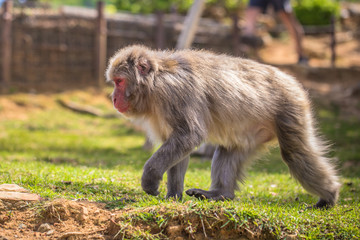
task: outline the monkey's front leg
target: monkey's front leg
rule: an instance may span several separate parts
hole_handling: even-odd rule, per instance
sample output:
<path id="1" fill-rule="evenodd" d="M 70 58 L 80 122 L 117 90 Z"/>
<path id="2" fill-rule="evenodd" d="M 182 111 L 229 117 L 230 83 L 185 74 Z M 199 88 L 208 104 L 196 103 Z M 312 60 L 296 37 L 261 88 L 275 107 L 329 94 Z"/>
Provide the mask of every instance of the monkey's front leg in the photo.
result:
<path id="1" fill-rule="evenodd" d="M 197 140 L 197 137 L 183 135 L 182 137 L 173 137 L 168 139 L 160 148 L 145 164 L 142 179 L 142 187 L 145 192 L 151 195 L 155 196 L 159 194 L 158 189 L 161 180 L 164 173 L 169 169 L 169 179 L 170 183 L 168 185 L 168 197 L 175 197 L 180 194 L 180 190 L 182 192 L 183 181 L 185 172 L 187 167 L 188 157 L 187 157 L 194 148 L 198 145 L 201 140 Z"/>
<path id="2" fill-rule="evenodd" d="M 185 157 L 186 158 L 168 170 L 167 173 L 168 180 L 167 184 L 168 192 L 166 198 L 171 198 L 180 199 L 182 198 L 182 194 L 184 187 L 184 179 L 185 175 L 188 165 L 190 157 L 189 156 Z"/>

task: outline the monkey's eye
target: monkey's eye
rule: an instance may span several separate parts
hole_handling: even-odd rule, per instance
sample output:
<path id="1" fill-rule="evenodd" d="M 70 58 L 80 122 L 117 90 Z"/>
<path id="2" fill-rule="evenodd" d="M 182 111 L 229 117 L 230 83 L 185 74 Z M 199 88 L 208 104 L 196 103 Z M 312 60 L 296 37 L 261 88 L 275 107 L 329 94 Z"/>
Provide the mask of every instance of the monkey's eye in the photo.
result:
<path id="1" fill-rule="evenodd" d="M 123 82 L 124 84 L 125 79 L 123 78 L 118 77 L 114 78 L 114 80 L 115 85 L 117 85 L 117 86 L 122 84 Z"/>

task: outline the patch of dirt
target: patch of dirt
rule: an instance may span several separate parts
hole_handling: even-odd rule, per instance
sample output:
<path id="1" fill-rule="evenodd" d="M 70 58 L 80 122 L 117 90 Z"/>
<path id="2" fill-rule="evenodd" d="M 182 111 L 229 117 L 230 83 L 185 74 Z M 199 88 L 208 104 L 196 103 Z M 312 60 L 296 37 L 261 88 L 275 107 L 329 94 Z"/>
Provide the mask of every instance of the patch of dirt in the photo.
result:
<path id="1" fill-rule="evenodd" d="M 14 119 L 27 120 L 29 112 L 37 112 L 48 109 L 53 106 L 52 101 L 52 97 L 47 95 L 23 94 L 17 94 L 15 95 L 0 95 L 0 119 Z"/>
<path id="2" fill-rule="evenodd" d="M 59 102 L 56 100 L 60 99 L 64 101 L 69 101 L 78 102 L 83 104 L 87 106 L 91 106 L 100 110 L 107 109 L 112 109 L 112 104 L 110 100 L 110 89 L 105 89 L 101 91 L 93 88 L 79 90 L 64 92 L 59 94 L 29 93 L 30 94 L 22 93 L 4 95 L 0 95 L 0 120 L 10 120 L 14 119 L 23 120 L 27 120 L 30 114 L 40 112 L 46 110 L 52 109 L 59 106 Z"/>
<path id="3" fill-rule="evenodd" d="M 351 31 L 336 32 L 336 40 L 337 42 L 335 51 L 336 53 L 336 59 L 335 66 L 341 68 L 360 68 L 360 42 L 357 37 Z M 327 68 L 332 67 L 331 62 L 331 53 L 330 42 L 331 44 L 330 34 L 324 34 L 320 35 L 305 35 L 303 41 L 304 52 L 309 59 L 309 67 L 323 67 Z M 284 64 L 296 64 L 298 59 L 295 50 L 294 43 L 289 39 L 272 39 L 261 49 L 260 49 L 258 54 L 261 60 L 266 63 L 279 65 Z"/>
<path id="4" fill-rule="evenodd" d="M 105 239 L 102 234 L 111 218 L 111 213 L 104 209 L 104 204 L 87 202 L 88 201 L 72 201 L 59 199 L 51 202 L 31 203 L 26 203 L 25 207 L 19 208 L 19 202 L 11 201 L 0 201 L 0 207 L 1 211 L 0 220 L 0 229 L 1 227 L 0 237 L 8 239 L 58 239 L 86 239 L 90 237 L 94 239 L 98 236 L 98 239 Z"/>
<path id="5" fill-rule="evenodd" d="M 0 201 L 0 239 L 24 239 L 28 240 L 43 239 L 122 239 L 127 238 L 131 239 L 136 238 L 146 239 L 154 236 L 161 239 L 206 239 L 210 238 L 217 239 L 275 239 L 269 230 L 259 228 L 255 225 L 250 223 L 241 227 L 239 225 L 235 226 L 233 222 L 229 222 L 225 214 L 218 211 L 210 212 L 204 215 L 189 211 L 184 207 L 178 210 L 176 214 L 169 214 L 169 209 L 152 207 L 140 210 L 109 210 L 104 203 L 98 203 L 86 201 L 73 201 L 61 199 L 57 199 L 52 201 L 46 202 L 29 203 L 22 201 Z M 145 219 L 145 220 L 134 215 L 139 214 L 148 213 L 153 216 L 160 216 L 163 221 L 158 221 L 156 217 Z"/>

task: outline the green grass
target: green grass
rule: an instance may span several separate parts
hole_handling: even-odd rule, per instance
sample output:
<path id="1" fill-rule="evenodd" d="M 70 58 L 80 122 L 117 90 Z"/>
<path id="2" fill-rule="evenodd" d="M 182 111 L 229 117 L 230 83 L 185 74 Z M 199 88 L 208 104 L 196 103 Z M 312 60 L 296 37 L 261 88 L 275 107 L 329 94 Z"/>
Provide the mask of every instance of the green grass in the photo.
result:
<path id="1" fill-rule="evenodd" d="M 27 120 L 0 119 L 0 183 L 16 183 L 46 198 L 88 199 L 92 201 L 106 202 L 109 209 L 124 209 L 131 210 L 118 217 L 124 225 L 122 229 L 124 236 L 131 238 L 164 238 L 162 229 L 175 219 L 183 225 L 184 231 L 191 237 L 211 231 L 221 233 L 221 229 L 239 229 L 249 231 L 264 237 L 284 238 L 289 235 L 307 239 L 360 239 L 360 209 L 360 122 L 354 118 L 342 118 L 337 107 L 326 107 L 319 104 L 317 113 L 319 120 L 319 127 L 333 145 L 332 156 L 338 160 L 343 185 L 338 204 L 330 210 L 303 210 L 308 206 L 313 204 L 318 200 L 306 192 L 289 174 L 286 166 L 282 163 L 278 149 L 274 149 L 249 169 L 248 177 L 234 201 L 217 202 L 201 201 L 185 196 L 183 200 L 178 202 L 163 199 L 166 193 L 166 175 L 160 187 L 161 193 L 158 197 L 147 196 L 141 189 L 140 182 L 143 165 L 152 154 L 142 150 L 144 135 L 128 127 L 125 120 L 113 118 L 108 119 L 74 113 L 57 105 L 42 111 L 29 112 Z M 210 172 L 211 162 L 192 157 L 186 177 L 185 188 L 202 188 L 207 189 L 210 185 Z M 144 222 L 160 230 L 156 233 L 141 227 L 136 231 L 130 231 L 131 226 L 142 226 Z M 101 109 L 110 113 L 115 111 L 108 105 L 100 105 Z M 7 106 L 0 106 L 0 111 L 4 111 Z M 78 99 L 75 95 L 70 99 Z"/>

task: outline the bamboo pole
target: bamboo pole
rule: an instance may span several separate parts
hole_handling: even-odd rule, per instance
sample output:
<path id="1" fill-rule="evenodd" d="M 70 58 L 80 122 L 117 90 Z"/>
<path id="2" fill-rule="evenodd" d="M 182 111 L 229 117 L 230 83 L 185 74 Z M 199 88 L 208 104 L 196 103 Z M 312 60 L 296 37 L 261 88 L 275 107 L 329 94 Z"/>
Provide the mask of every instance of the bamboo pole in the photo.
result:
<path id="1" fill-rule="evenodd" d="M 176 48 L 178 49 L 182 49 L 189 48 L 191 45 L 193 41 L 195 34 L 197 26 L 204 8 L 205 2 L 204 0 L 195 0 L 186 17 L 181 33 L 177 42 Z"/>
<path id="2" fill-rule="evenodd" d="M 1 49 L 2 67 L 1 65 L 2 71 L 1 81 L 2 88 L 6 89 L 10 86 L 11 80 L 11 67 L 12 57 L 11 59 L 12 53 L 12 30 L 11 32 L 12 24 L 12 10 L 13 2 L 12 0 L 8 0 L 4 2 L 3 8 L 3 12 L 2 16 L 3 26 L 1 32 L 2 32 L 1 37 L 2 35 L 2 47 L 1 45 L 2 51 Z"/>
<path id="3" fill-rule="evenodd" d="M 104 2 L 102 1 L 98 1 L 97 4 L 97 13 L 95 39 L 95 58 L 94 65 L 96 82 L 97 82 L 99 87 L 102 87 L 104 84 L 104 75 L 106 67 L 106 59 L 107 37 L 107 30 L 106 21 L 104 13 Z"/>

